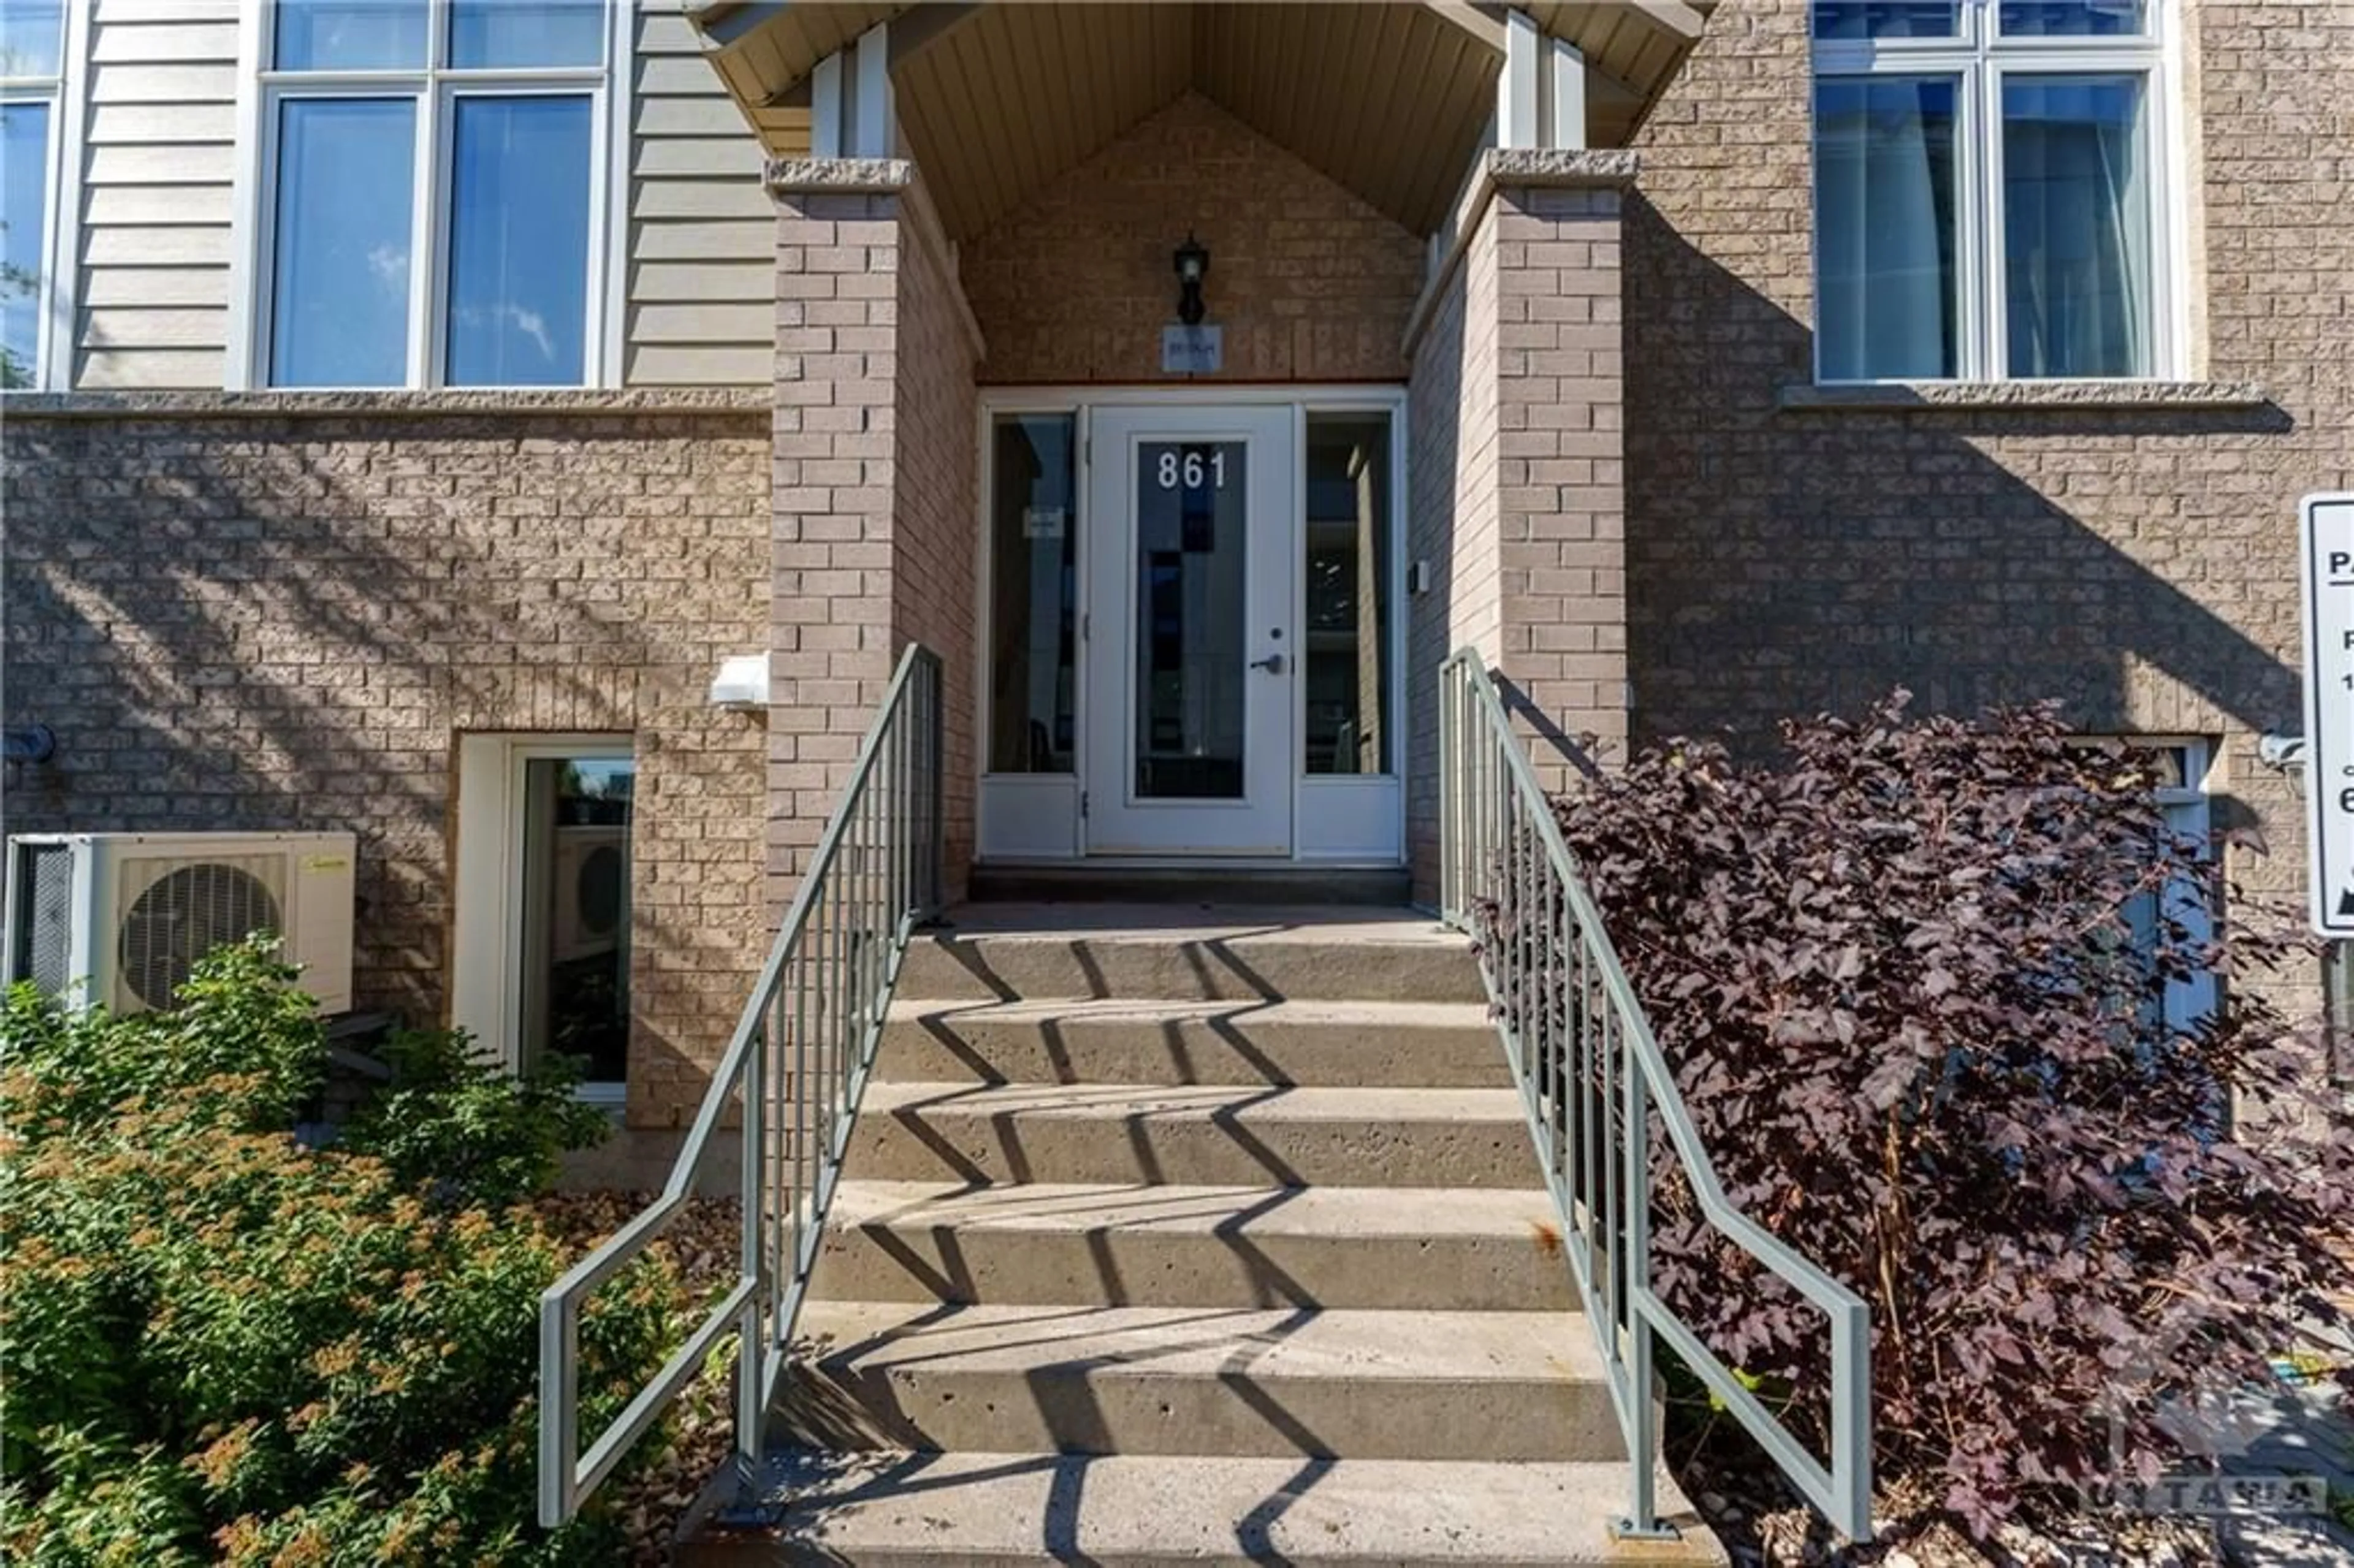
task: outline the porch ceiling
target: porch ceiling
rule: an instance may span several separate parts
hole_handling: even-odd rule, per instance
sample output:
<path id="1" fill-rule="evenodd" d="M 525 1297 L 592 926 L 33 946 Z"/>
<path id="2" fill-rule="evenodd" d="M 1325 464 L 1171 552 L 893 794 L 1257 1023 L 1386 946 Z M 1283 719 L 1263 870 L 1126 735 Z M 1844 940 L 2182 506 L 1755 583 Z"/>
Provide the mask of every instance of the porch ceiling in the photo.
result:
<path id="1" fill-rule="evenodd" d="M 1189 90 L 1203 93 L 1417 234 L 1437 227 L 1490 118 L 1501 57 L 1500 6 L 1439 0 L 1148 3 L 932 5 L 716 0 L 693 12 L 717 70 L 774 155 L 808 153 L 808 80 L 818 61 L 878 22 L 895 20 L 892 71 L 900 124 L 952 238 L 983 233 L 1035 191 Z M 1620 145 L 1681 60 L 1712 0 L 1644 0 L 1639 4 L 1532 4 L 1523 7 L 1543 30 L 1577 45 L 1588 60 L 1589 140 L 1597 146 Z"/>

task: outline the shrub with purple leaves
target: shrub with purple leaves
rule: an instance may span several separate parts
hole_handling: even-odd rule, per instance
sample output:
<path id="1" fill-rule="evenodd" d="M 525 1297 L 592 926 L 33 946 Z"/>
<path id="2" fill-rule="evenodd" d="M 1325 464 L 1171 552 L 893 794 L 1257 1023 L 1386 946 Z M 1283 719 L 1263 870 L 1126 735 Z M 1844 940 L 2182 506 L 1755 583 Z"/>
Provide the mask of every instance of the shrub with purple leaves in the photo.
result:
<path id="1" fill-rule="evenodd" d="M 1672 740 L 1556 802 L 1556 815 L 1733 1202 L 1864 1298 L 1872 1309 L 1875 1471 L 1930 1483 L 1974 1534 L 2090 1486 L 2185 1466 L 2181 1412 L 2268 1375 L 2267 1356 L 2294 1347 L 2293 1319 L 2343 1321 L 2322 1292 L 2344 1285 L 2354 1198 L 2354 1139 L 2326 1092 L 2319 1034 L 2276 1006 L 2283 976 L 2311 973 L 2312 955 L 2284 915 L 2234 895 L 2230 925 L 2211 933 L 2201 910 L 2225 907 L 2213 855 L 2166 828 L 2153 753 L 2073 745 L 2055 707 L 1999 712 L 1976 721 L 1912 715 L 1901 691 L 1861 720 L 1787 722 L 1778 762 L 1744 765 L 1715 742 Z M 1755 1266 L 1698 1215 L 1659 1141 L 1654 1286 L 1731 1367 L 1787 1402 L 1786 1419 L 1822 1448 L 1827 1357 L 1822 1317 Z"/>

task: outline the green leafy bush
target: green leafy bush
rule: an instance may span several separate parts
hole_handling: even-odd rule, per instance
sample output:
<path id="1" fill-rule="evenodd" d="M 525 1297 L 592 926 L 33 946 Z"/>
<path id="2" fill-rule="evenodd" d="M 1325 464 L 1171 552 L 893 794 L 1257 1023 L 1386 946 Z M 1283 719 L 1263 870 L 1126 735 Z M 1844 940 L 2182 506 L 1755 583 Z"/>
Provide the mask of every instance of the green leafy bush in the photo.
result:
<path id="1" fill-rule="evenodd" d="M 573 1058 L 551 1056 L 520 1079 L 482 1060 L 461 1031 L 399 1033 L 382 1053 L 397 1074 L 391 1086 L 376 1095 L 344 1134 L 347 1148 L 383 1160 L 403 1181 L 444 1202 L 503 1206 L 546 1188 L 556 1176 L 560 1151 L 592 1147 L 610 1128 L 601 1109 L 574 1098 L 579 1066 Z"/>
<path id="2" fill-rule="evenodd" d="M 9 1134 L 0 1143 L 0 1558 L 41 1565 L 225 1563 L 549 1563 L 611 1562 L 616 1534 L 595 1515 L 551 1534 L 533 1523 L 536 1297 L 565 1263 L 560 1246 L 525 1209 L 495 1213 L 426 1202 L 394 1164 L 349 1149 L 305 1150 L 290 1136 L 292 1108 L 315 1076 L 322 1042 L 288 971 L 258 946 L 207 958 L 170 1015 L 59 1017 L 20 991 L 0 1013 Z M 598 1295 L 582 1321 L 579 1374 L 586 1422 L 606 1422 L 668 1344 L 677 1284 L 667 1266 L 646 1259 Z M 466 1077 L 468 1104 L 497 1098 L 485 1081 Z"/>

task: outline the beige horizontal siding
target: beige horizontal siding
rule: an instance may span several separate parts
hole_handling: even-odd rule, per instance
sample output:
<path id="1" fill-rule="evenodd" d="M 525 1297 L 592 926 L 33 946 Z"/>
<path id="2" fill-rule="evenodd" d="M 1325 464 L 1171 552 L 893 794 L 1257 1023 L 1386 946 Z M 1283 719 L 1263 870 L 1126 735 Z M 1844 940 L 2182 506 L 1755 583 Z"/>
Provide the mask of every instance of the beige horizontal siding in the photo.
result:
<path id="1" fill-rule="evenodd" d="M 82 302 L 86 307 L 120 306 L 218 306 L 221 285 L 207 268 L 111 266 L 95 270 L 86 278 Z"/>
<path id="2" fill-rule="evenodd" d="M 702 53 L 701 41 L 674 0 L 644 0 L 639 16 L 630 166 L 628 275 L 623 375 L 630 385 L 767 385 L 773 377 L 775 210 L 761 184 L 761 146 Z"/>
<path id="3" fill-rule="evenodd" d="M 171 143 L 230 142 L 234 134 L 235 111 L 232 103 L 158 105 L 122 103 L 99 106 L 92 111 L 88 121 L 87 140 L 93 146 L 122 144 L 153 146 Z"/>
<path id="4" fill-rule="evenodd" d="M 93 185 L 84 193 L 84 223 L 90 226 L 227 227 L 230 220 L 231 204 L 229 189 L 221 185 Z"/>
<path id="5" fill-rule="evenodd" d="M 775 357 L 771 347 L 748 344 L 715 345 L 706 344 L 684 345 L 632 343 L 627 353 L 624 377 L 632 386 L 733 385 L 768 385 L 774 379 Z"/>
<path id="6" fill-rule="evenodd" d="M 76 385 L 88 387 L 219 388 L 225 376 L 239 20 L 237 0 L 101 0 L 92 14 L 89 57 L 90 105 L 82 158 Z"/>
<path id="7" fill-rule="evenodd" d="M 218 349 L 197 351 L 158 349 L 115 350 L 85 348 L 78 357 L 77 386 L 91 390 L 220 388 L 225 383 L 227 354 Z"/>

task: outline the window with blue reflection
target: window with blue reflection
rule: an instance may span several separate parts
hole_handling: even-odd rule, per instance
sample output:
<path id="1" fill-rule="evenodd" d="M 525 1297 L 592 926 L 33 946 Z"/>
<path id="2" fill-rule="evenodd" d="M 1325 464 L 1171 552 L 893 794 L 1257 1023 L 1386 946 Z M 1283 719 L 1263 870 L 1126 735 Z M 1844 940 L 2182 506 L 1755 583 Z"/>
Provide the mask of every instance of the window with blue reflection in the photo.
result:
<path id="1" fill-rule="evenodd" d="M 2008 375 L 2027 377 L 2148 376 L 2154 362 L 2151 219 L 2142 121 L 2145 79 L 2137 75 L 2058 78 L 2010 73 L 2002 80 L 2003 200 Z"/>
<path id="2" fill-rule="evenodd" d="M 1950 378 L 1958 373 L 1956 198 L 1957 79 L 1950 77 L 1885 77 L 1819 79 L 1815 96 L 1819 374 L 1830 380 Z"/>
<path id="3" fill-rule="evenodd" d="M 2002 0 L 1996 9 L 1999 33 L 2012 37 L 2113 37 L 2142 35 L 2147 29 L 2147 0 Z"/>
<path id="4" fill-rule="evenodd" d="M 1958 34 L 1960 0 L 1816 0 L 1812 6 L 1813 35 L 1818 40 L 1840 40 L 1910 37 L 1953 37 Z"/>
<path id="5" fill-rule="evenodd" d="M 37 370 L 40 320 L 40 280 L 46 265 L 45 252 L 50 108 L 46 102 L 0 103 L 0 387 L 17 388 L 32 387 Z"/>
<path id="6" fill-rule="evenodd" d="M 280 106 L 270 351 L 271 384 L 288 387 L 378 387 L 407 382 L 416 102 L 402 99 L 290 99 Z"/>
<path id="7" fill-rule="evenodd" d="M 0 78 L 43 78 L 59 75 L 63 50 L 64 0 L 6 0 L 0 4 Z"/>
<path id="8" fill-rule="evenodd" d="M 602 0 L 453 0 L 450 14 L 449 64 L 452 69 L 497 69 L 594 67 L 603 63 L 606 11 Z"/>
<path id="9" fill-rule="evenodd" d="M 469 97 L 455 99 L 445 375 L 450 385 L 578 385 L 583 378 L 590 175 L 591 101 L 587 95 Z"/>
<path id="10" fill-rule="evenodd" d="M 428 0 L 276 0 L 274 64 L 281 70 L 419 69 L 427 66 Z"/>

